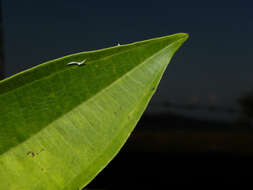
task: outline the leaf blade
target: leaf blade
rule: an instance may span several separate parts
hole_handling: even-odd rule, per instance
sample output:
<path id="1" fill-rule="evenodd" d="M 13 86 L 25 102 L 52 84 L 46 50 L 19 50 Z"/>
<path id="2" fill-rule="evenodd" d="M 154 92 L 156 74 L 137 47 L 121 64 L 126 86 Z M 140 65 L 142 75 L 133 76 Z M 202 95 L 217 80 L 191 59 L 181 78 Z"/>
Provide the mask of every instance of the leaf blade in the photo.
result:
<path id="1" fill-rule="evenodd" d="M 10 186 L 10 179 L 16 179 L 20 175 L 19 187 L 23 185 L 27 189 L 74 189 L 82 187 L 88 183 L 115 155 L 124 143 L 142 114 L 149 100 L 154 92 L 153 88 L 157 86 L 164 71 L 170 59 L 175 52 L 188 37 L 184 34 L 178 34 L 175 38 L 169 37 L 142 43 L 139 43 L 137 47 L 133 45 L 126 46 L 127 51 L 119 51 L 117 55 L 113 54 L 102 60 L 98 59 L 84 67 L 74 67 L 62 70 L 47 76 L 41 75 L 43 77 L 28 85 L 21 85 L 20 89 L 15 88 L 7 90 L 8 94 L 14 90 L 16 95 L 24 91 L 33 92 L 34 97 L 28 93 L 28 98 L 24 98 L 23 102 L 37 102 L 39 92 L 44 94 L 40 95 L 41 101 L 45 95 L 47 105 L 57 113 L 53 113 L 47 110 L 45 118 L 51 122 L 44 122 L 43 126 L 22 141 L 0 154 L 0 175 L 0 180 L 7 172 L 9 177 L 5 181 L 4 187 Z M 28 121 L 23 121 L 26 125 L 30 122 L 34 122 L 32 126 L 38 127 L 39 122 L 44 117 L 40 116 Z M 31 158 L 24 154 L 30 151 L 37 153 L 42 149 L 45 150 L 39 154 Z M 62 96 L 66 98 L 60 101 L 49 105 L 48 102 L 57 99 L 49 95 L 58 97 Z M 62 107 L 57 108 L 57 105 L 61 105 L 65 100 L 72 101 L 66 105 L 66 113 Z M 82 97 L 77 96 L 80 90 L 85 88 L 85 84 L 88 86 Z M 63 79 L 64 85 L 56 83 L 64 76 L 70 76 Z M 23 179 L 28 179 L 32 182 L 28 185 Z M 28 113 L 35 105 L 26 108 Z M 13 164 L 17 169 L 15 174 L 13 174 Z M 96 79 L 97 83 L 92 83 L 91 79 Z M 35 86 L 39 86 L 39 88 L 34 92 Z M 61 92 L 70 93 L 64 96 Z M 44 112 L 36 112 L 35 114 L 41 114 Z M 62 91 L 62 87 L 68 88 Z M 0 130 L 4 127 L 0 124 Z M 90 73 L 96 74 L 100 76 L 95 76 Z M 68 167 L 70 172 L 66 173 Z M 70 100 L 75 97 L 77 100 Z M 49 80 L 52 84 L 47 84 Z M 0 121 L 4 120 L 0 116 Z M 85 77 L 81 76 L 85 73 Z M 27 80 L 22 84 L 26 84 Z"/>

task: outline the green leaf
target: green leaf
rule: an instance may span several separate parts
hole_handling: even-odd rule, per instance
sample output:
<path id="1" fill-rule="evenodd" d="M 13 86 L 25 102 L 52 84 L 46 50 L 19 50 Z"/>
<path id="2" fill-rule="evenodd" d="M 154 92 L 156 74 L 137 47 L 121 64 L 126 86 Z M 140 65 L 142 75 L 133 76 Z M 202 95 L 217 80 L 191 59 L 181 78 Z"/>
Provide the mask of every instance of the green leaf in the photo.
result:
<path id="1" fill-rule="evenodd" d="M 145 109 L 156 88 L 171 58 L 176 51 L 188 37 L 188 34 L 181 33 L 173 35 L 127 45 L 123 45 L 96 51 L 80 53 L 68 56 L 45 63 L 11 77 L 0 82 L 0 190 L 75 190 L 80 189 L 89 183 L 112 159 L 119 151 L 129 136 Z M 83 65 L 68 65 L 69 62 L 79 62 L 86 60 Z"/>

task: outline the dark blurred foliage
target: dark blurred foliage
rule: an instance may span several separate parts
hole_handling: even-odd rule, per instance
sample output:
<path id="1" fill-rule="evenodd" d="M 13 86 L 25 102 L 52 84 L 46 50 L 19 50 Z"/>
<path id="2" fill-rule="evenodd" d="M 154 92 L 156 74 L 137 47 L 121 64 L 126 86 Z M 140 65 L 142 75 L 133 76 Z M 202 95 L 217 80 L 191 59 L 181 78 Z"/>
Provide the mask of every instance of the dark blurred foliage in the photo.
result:
<path id="1" fill-rule="evenodd" d="M 248 93 L 245 95 L 239 98 L 238 101 L 241 107 L 244 114 L 250 118 L 253 118 L 253 91 L 249 93 Z"/>
<path id="2" fill-rule="evenodd" d="M 251 127 L 253 126 L 253 91 L 251 91 L 242 96 L 238 98 L 238 102 L 241 108 L 242 112 L 242 113 L 238 121 L 238 123 L 242 124 L 243 125 L 247 125 Z"/>

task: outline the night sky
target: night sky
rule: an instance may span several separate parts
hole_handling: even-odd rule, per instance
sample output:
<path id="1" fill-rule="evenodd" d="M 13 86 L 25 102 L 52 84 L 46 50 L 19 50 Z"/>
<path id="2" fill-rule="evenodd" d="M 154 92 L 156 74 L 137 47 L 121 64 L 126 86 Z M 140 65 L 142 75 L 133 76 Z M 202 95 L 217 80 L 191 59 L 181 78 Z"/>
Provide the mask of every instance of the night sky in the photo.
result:
<path id="1" fill-rule="evenodd" d="M 49 60 L 82 51 L 94 50 L 117 45 L 117 43 L 123 44 L 180 32 L 186 32 L 190 34 L 190 38 L 177 53 L 169 66 L 157 92 L 148 111 L 155 112 L 160 111 L 164 102 L 172 102 L 176 104 L 191 104 L 235 107 L 237 98 L 253 89 L 253 55 L 252 51 L 253 37 L 253 1 L 241 1 L 225 3 L 218 1 L 204 1 L 200 3 L 184 0 L 178 2 L 155 0 L 157 1 L 90 1 L 50 0 L 36 1 L 32 0 L 20 1 L 10 1 L 4 0 L 3 10 L 4 14 L 5 64 L 6 77 Z M 204 117 L 212 117 L 208 112 Z"/>

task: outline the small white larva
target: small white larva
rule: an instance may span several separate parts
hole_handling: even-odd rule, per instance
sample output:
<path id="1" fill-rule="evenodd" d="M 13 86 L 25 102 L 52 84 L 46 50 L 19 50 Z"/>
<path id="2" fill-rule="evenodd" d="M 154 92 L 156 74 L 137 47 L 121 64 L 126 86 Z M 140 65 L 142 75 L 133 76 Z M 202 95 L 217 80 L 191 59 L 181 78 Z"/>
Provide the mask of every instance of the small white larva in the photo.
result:
<path id="1" fill-rule="evenodd" d="M 79 65 L 77 66 L 83 65 L 86 61 L 86 59 L 82 60 L 84 61 L 78 62 L 70 62 L 66 64 L 68 65 Z"/>

